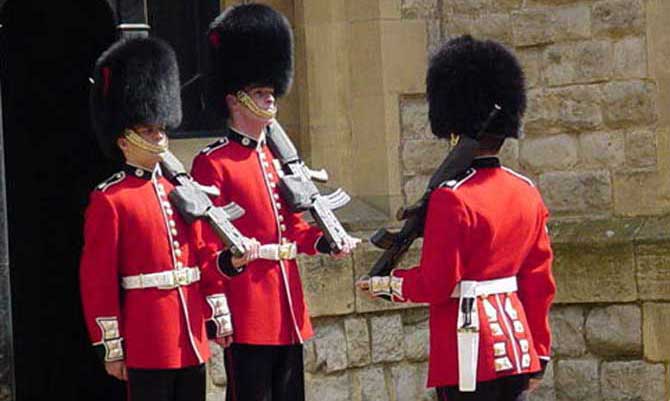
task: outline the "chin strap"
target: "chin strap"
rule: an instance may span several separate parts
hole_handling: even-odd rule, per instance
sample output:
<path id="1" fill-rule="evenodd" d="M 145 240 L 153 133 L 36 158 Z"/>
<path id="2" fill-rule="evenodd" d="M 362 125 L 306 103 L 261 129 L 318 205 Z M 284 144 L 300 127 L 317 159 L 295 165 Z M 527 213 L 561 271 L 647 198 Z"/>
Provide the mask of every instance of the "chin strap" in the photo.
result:
<path id="1" fill-rule="evenodd" d="M 161 154 L 168 150 L 167 140 L 159 144 L 154 144 L 149 142 L 143 138 L 131 129 L 126 129 L 123 134 L 126 139 L 133 145 L 143 150 L 153 154 Z"/>
<path id="2" fill-rule="evenodd" d="M 248 110 L 258 117 L 265 119 L 271 119 L 275 117 L 276 112 L 276 108 L 272 107 L 271 111 L 260 108 L 251 98 L 246 92 L 240 90 L 236 93 L 236 97 L 238 101 L 244 105 Z"/>

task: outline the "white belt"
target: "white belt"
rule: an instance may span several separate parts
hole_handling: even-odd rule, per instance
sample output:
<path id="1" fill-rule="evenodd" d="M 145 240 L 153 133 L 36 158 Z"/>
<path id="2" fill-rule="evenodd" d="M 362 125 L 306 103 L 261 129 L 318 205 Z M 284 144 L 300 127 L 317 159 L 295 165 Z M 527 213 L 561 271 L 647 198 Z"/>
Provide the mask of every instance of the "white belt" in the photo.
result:
<path id="1" fill-rule="evenodd" d="M 261 245 L 259 249 L 259 258 L 263 259 L 279 261 L 280 260 L 295 259 L 297 256 L 297 247 L 295 243 L 286 243 L 282 244 L 269 244 Z"/>
<path id="2" fill-rule="evenodd" d="M 452 298 L 459 298 L 459 311 L 457 323 L 458 364 L 459 376 L 459 390 L 463 392 L 472 392 L 476 390 L 479 343 L 479 319 L 477 301 L 477 297 L 503 293 L 513 292 L 517 291 L 517 281 L 515 276 L 505 278 L 478 282 L 465 280 L 458 283 L 451 295 Z"/>
<path id="3" fill-rule="evenodd" d="M 122 277 L 121 282 L 122 289 L 141 289 L 148 288 L 171 289 L 181 286 L 186 286 L 199 281 L 201 277 L 200 270 L 196 267 L 187 267 L 179 269 L 147 274 L 142 274 Z"/>
<path id="4" fill-rule="evenodd" d="M 471 283 L 475 283 L 475 296 L 482 296 L 505 293 L 517 291 L 517 280 L 515 276 L 485 281 L 470 281 Z M 460 298 L 461 292 L 461 283 L 458 283 L 452 292 L 451 297 L 454 298 Z"/>

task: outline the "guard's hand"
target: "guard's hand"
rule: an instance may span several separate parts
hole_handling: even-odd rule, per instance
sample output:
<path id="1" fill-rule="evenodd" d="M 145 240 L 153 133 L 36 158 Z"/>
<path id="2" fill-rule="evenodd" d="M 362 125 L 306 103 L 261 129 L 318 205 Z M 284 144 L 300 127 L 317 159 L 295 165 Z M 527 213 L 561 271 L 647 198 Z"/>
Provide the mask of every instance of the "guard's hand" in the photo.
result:
<path id="1" fill-rule="evenodd" d="M 253 238 L 249 238 L 245 243 L 246 252 L 242 256 L 238 257 L 234 256 L 231 257 L 231 263 L 236 269 L 247 264 L 252 261 L 258 259 L 259 256 L 260 242 Z"/>
<path id="2" fill-rule="evenodd" d="M 332 254 L 333 257 L 338 260 L 349 256 L 356 247 L 361 241 L 362 239 L 350 236 L 346 236 L 343 241 L 344 243 L 340 252 Z"/>
<path id="3" fill-rule="evenodd" d="M 378 297 L 376 297 L 369 291 L 370 287 L 370 281 L 369 277 L 365 276 L 356 281 L 355 286 L 365 294 L 367 298 L 371 300 L 374 300 Z"/>
<path id="4" fill-rule="evenodd" d="M 108 374 L 120 380 L 127 381 L 127 371 L 125 361 L 121 360 L 122 361 L 105 362 L 105 368 Z"/>
<path id="5" fill-rule="evenodd" d="M 219 337 L 215 338 L 215 342 L 222 347 L 225 348 L 229 347 L 233 342 L 233 335 L 227 335 L 229 336 Z"/>
<path id="6" fill-rule="evenodd" d="M 377 276 L 373 277 L 363 276 L 356 282 L 355 286 L 368 295 L 370 299 L 375 299 L 379 298 L 387 301 L 396 302 L 405 302 L 404 298 L 402 298 L 400 289 L 392 274 L 392 273 L 388 276 Z"/>

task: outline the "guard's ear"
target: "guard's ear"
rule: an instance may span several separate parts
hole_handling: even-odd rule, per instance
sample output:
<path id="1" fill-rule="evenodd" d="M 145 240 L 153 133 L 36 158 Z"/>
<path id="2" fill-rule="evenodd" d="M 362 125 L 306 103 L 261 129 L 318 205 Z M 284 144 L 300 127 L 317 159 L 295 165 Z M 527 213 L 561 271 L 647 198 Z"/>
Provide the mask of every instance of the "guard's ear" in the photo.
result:
<path id="1" fill-rule="evenodd" d="M 227 94 L 224 99 L 226 105 L 231 112 L 238 107 L 239 107 L 239 103 L 240 104 L 238 100 L 235 96 L 231 94 Z"/>
<path id="2" fill-rule="evenodd" d="M 129 142 L 128 141 L 124 136 L 120 136 L 116 141 L 117 146 L 123 151 L 127 150 L 129 146 Z"/>

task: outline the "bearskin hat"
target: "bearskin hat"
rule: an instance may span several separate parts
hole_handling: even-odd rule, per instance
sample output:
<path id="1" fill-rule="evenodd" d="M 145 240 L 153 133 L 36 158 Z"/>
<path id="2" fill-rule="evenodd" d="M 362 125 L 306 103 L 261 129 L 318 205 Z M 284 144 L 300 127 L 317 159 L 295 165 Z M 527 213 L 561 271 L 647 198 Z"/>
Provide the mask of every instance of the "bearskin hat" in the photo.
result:
<path id="1" fill-rule="evenodd" d="M 120 158 L 120 152 L 115 142 L 125 129 L 138 124 L 162 125 L 168 128 L 176 128 L 181 122 L 182 116 L 180 90 L 179 71 L 175 53 L 171 46 L 161 39 L 141 37 L 117 40 L 100 56 L 95 65 L 90 98 L 90 106 L 93 126 L 102 150 L 108 156 L 115 159 Z"/>
<path id="2" fill-rule="evenodd" d="M 293 38 L 290 25 L 285 16 L 264 4 L 243 4 L 228 8 L 211 23 L 208 35 L 210 54 L 210 99 L 221 117 L 228 117 L 228 111 L 224 100 L 226 95 L 233 94 L 247 86 L 252 85 L 274 87 L 276 97 L 281 97 L 289 90 L 293 76 Z"/>
<path id="3" fill-rule="evenodd" d="M 526 106 L 525 80 L 521 66 L 512 52 L 499 43 L 489 40 L 481 41 L 466 35 L 449 40 L 430 58 L 426 81 L 429 110 L 429 118 L 432 131 L 437 137 L 446 138 L 452 133 L 474 137 L 479 131 L 496 104 L 503 109 L 491 122 L 485 132 L 489 135 L 518 138 L 520 134 L 520 125 Z"/>

